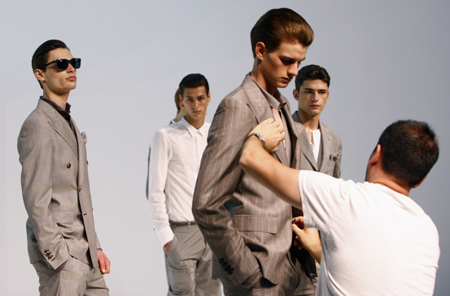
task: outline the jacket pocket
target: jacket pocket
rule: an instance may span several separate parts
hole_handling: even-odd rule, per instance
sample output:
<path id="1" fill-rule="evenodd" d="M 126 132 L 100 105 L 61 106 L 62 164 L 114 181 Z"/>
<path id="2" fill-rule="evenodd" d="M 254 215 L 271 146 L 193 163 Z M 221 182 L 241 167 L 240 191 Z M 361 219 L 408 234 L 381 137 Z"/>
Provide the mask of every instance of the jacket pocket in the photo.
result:
<path id="1" fill-rule="evenodd" d="M 233 218 L 233 222 L 236 229 L 242 232 L 264 232 L 274 234 L 276 234 L 278 230 L 278 226 L 279 222 L 277 217 L 265 216 L 243 215 L 235 215 Z"/>
<path id="2" fill-rule="evenodd" d="M 56 212 L 52 212 L 52 215 L 55 222 L 59 225 L 72 225 L 74 222 L 76 214 L 70 211 L 66 211 L 58 212 L 60 211 Z"/>

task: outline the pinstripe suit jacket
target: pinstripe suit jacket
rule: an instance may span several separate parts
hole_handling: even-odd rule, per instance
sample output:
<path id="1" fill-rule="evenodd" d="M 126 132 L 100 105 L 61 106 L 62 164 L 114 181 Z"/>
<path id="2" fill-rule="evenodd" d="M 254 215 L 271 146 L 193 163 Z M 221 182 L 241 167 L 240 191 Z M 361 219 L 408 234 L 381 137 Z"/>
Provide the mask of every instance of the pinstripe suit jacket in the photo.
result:
<path id="1" fill-rule="evenodd" d="M 321 122 L 319 122 L 319 127 L 321 131 L 322 145 L 322 162 L 320 168 L 317 165 L 306 131 L 301 123 L 301 122 L 296 111 L 292 116 L 299 129 L 301 132 L 299 137 L 300 139 L 302 155 L 301 156 L 301 170 L 311 170 L 321 172 L 339 179 L 341 173 L 342 141 L 339 135 Z"/>
<path id="2" fill-rule="evenodd" d="M 76 131 L 76 137 L 67 122 L 53 107 L 43 100 L 39 100 L 38 106 L 23 123 L 18 139 L 18 146 L 19 158 L 22 168 L 21 182 L 24 203 L 28 214 L 28 219 L 26 224 L 29 256 L 32 263 L 45 259 L 52 268 L 56 269 L 68 259 L 70 255 L 86 263 L 98 268 L 97 249 L 99 245 L 94 227 L 93 213 L 88 176 L 85 144 L 86 140 L 85 134 L 81 135 L 72 119 L 72 123 Z"/>
<path id="3" fill-rule="evenodd" d="M 215 113 L 209 133 L 207 146 L 203 156 L 195 190 L 193 204 L 194 217 L 216 258 L 213 262 L 213 277 L 221 277 L 228 276 L 235 285 L 242 285 L 256 271 L 260 271 L 265 278 L 275 284 L 280 283 L 284 274 L 282 264 L 291 246 L 292 240 L 292 207 L 280 199 L 245 173 L 239 164 L 240 150 L 250 131 L 262 121 L 273 116 L 270 106 L 262 91 L 253 79 L 248 74 L 241 86 L 224 98 Z M 291 167 L 300 169 L 300 153 L 297 130 L 292 119 L 288 102 L 282 109 L 286 122 L 286 135 L 290 135 L 292 156 Z M 288 164 L 285 149 L 280 150 L 272 155 L 284 164 Z M 246 282 L 244 287 L 249 288 L 248 284 L 254 284 Z M 287 101 L 282 95 L 281 100 Z"/>

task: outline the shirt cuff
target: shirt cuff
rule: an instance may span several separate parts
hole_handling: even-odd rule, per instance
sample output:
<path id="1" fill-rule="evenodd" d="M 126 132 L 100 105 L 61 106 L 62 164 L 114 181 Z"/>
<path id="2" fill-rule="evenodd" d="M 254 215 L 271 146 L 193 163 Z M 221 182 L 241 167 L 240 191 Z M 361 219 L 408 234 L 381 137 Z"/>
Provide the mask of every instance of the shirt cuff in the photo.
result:
<path id="1" fill-rule="evenodd" d="M 160 241 L 162 245 L 163 246 L 169 242 L 172 241 L 174 236 L 172 230 L 170 226 L 166 226 L 161 229 L 156 230 L 157 233 Z"/>

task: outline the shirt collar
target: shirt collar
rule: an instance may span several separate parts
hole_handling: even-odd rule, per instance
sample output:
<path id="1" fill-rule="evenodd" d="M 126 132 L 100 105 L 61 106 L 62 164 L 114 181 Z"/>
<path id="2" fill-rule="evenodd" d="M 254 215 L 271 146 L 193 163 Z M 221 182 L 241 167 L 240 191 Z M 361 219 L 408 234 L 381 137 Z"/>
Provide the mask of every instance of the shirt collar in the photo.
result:
<path id="1" fill-rule="evenodd" d="M 207 127 L 205 123 L 199 128 L 201 129 L 197 129 L 190 124 L 185 118 L 185 116 L 183 116 L 181 120 L 178 122 L 180 123 L 184 126 L 185 126 L 187 130 L 192 137 L 196 134 L 198 134 L 202 136 L 202 137 L 206 135 L 207 135 Z"/>
<path id="2" fill-rule="evenodd" d="M 251 77 L 250 73 L 248 74 L 247 74 L 252 80 L 260 89 L 264 96 L 267 100 L 268 101 L 270 106 L 275 109 L 278 110 L 283 107 L 284 107 L 287 102 L 286 100 L 281 94 L 278 89 L 276 91 L 273 96 L 270 94 L 265 90 Z"/>
<path id="3" fill-rule="evenodd" d="M 46 102 L 50 105 L 59 113 L 68 121 L 70 121 L 71 116 L 70 115 L 70 111 L 71 105 L 68 103 L 66 103 L 66 108 L 64 109 L 55 103 L 55 102 L 48 99 L 42 96 L 40 96 L 40 99 Z"/>

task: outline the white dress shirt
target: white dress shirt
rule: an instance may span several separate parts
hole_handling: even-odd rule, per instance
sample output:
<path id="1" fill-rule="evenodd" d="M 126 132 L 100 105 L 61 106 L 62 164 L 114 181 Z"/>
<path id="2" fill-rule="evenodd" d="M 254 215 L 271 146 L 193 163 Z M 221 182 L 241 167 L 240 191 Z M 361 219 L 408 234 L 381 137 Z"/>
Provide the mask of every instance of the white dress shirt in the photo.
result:
<path id="1" fill-rule="evenodd" d="M 210 123 L 204 123 L 202 127 L 198 130 L 188 123 L 184 117 L 177 123 L 171 124 L 157 131 L 152 139 L 151 148 L 149 172 L 149 203 L 151 218 L 161 243 L 163 246 L 168 242 L 173 240 L 173 233 L 170 227 L 169 220 L 180 222 L 195 221 L 191 210 L 192 206 L 193 195 L 200 166 L 202 155 L 207 144 L 207 139 Z"/>

